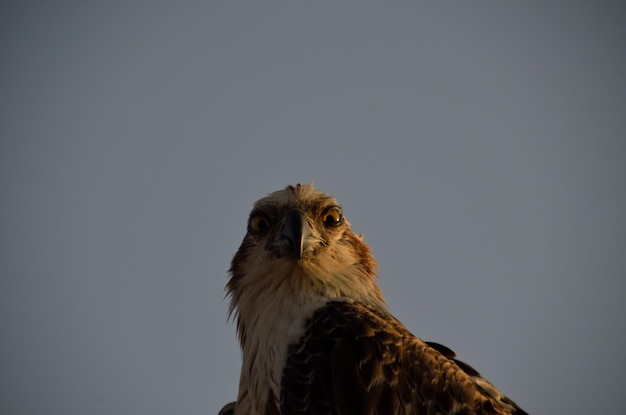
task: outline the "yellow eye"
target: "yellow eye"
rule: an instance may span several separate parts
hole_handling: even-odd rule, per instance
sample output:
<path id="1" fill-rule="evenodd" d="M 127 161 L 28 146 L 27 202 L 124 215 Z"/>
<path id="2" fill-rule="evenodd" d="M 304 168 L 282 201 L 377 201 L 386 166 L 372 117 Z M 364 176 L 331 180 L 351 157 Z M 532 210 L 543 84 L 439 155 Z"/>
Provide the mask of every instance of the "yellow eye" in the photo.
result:
<path id="1" fill-rule="evenodd" d="M 329 226 L 336 226 L 343 222 L 343 217 L 341 212 L 339 208 L 332 208 L 323 214 L 323 221 L 324 225 Z"/>
<path id="2" fill-rule="evenodd" d="M 269 222 L 268 218 L 263 215 L 258 214 L 251 217 L 248 224 L 249 231 L 253 233 L 262 233 L 266 232 L 269 228 Z"/>

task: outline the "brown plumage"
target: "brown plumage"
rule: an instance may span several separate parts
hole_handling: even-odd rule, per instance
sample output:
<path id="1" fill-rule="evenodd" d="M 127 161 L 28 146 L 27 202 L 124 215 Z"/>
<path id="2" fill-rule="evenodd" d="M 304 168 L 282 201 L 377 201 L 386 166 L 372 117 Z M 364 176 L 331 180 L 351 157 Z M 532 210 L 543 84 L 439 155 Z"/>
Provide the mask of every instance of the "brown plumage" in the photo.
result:
<path id="1" fill-rule="evenodd" d="M 248 231 L 232 262 L 227 290 L 231 298 L 230 313 L 236 315 L 238 333 L 243 353 L 243 361 L 237 402 L 226 406 L 221 413 L 238 415 L 303 414 L 313 415 L 376 414 L 526 414 L 516 404 L 502 394 L 468 365 L 457 360 L 451 350 L 439 344 L 425 342 L 415 337 L 389 313 L 376 281 L 376 262 L 363 238 L 353 233 L 336 200 L 308 185 L 297 184 L 271 194 L 255 204 L 248 221 Z"/>

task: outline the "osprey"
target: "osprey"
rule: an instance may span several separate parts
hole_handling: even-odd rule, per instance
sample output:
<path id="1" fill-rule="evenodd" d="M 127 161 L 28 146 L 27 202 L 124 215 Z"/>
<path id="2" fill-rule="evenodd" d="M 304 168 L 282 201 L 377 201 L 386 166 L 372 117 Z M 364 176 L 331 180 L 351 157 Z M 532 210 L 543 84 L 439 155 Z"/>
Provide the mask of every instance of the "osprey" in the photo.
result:
<path id="1" fill-rule="evenodd" d="M 243 359 L 237 401 L 226 405 L 220 413 L 240 415 L 333 414 L 527 414 L 468 365 L 455 359 L 455 354 L 447 347 L 418 339 L 389 312 L 376 281 L 376 262 L 363 238 L 353 232 L 337 201 L 309 184 L 298 184 L 270 194 L 255 203 L 247 222 L 247 233 L 232 261 L 227 291 L 231 299 L 229 315 L 235 315 Z"/>

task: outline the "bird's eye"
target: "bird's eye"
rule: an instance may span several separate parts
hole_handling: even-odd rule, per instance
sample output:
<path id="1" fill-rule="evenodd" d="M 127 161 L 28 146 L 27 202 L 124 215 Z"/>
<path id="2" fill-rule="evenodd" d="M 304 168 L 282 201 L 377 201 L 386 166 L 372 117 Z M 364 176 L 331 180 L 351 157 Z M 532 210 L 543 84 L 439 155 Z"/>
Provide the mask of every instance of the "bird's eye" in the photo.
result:
<path id="1" fill-rule="evenodd" d="M 269 228 L 269 222 L 268 218 L 262 215 L 255 215 L 250 218 L 248 226 L 250 232 L 255 233 L 262 233 L 266 232 Z"/>
<path id="2" fill-rule="evenodd" d="M 338 225 L 343 222 L 343 217 L 341 211 L 337 208 L 332 208 L 323 214 L 323 221 L 324 225 L 329 226 L 334 226 Z"/>

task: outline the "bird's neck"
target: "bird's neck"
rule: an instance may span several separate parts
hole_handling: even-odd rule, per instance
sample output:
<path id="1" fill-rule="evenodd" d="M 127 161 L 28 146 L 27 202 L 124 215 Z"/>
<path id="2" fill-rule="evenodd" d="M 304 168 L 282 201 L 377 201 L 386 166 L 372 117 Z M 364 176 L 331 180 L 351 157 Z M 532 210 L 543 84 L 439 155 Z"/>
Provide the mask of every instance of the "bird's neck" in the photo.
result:
<path id="1" fill-rule="evenodd" d="M 264 284 L 258 283 L 248 289 L 241 295 L 237 307 L 239 326 L 239 335 L 243 354 L 243 358 L 238 400 L 242 400 L 242 406 L 250 406 L 248 413 L 262 413 L 268 404 L 268 400 L 275 400 L 277 405 L 280 397 L 280 385 L 282 373 L 287 358 L 288 346 L 298 341 L 304 332 L 306 323 L 317 309 L 324 305 L 329 299 L 315 293 L 299 290 L 291 285 L 297 284 L 302 275 L 294 275 L 300 270 L 293 270 L 294 274 L 281 279 L 283 284 L 276 283 L 279 278 L 268 279 Z"/>

